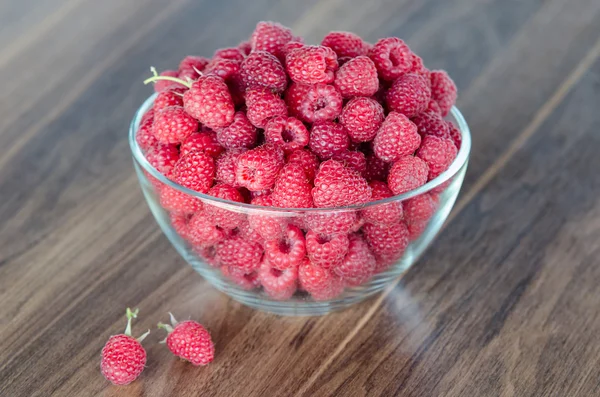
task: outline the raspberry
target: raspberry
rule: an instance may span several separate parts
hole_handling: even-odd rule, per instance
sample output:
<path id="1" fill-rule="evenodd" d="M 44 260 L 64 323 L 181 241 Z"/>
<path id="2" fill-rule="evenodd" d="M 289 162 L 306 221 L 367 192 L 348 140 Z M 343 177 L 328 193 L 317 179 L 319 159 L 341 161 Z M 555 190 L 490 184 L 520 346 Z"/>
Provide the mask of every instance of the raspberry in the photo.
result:
<path id="1" fill-rule="evenodd" d="M 311 185 L 301 164 L 295 163 L 287 163 L 281 170 L 275 182 L 272 195 L 272 201 L 274 206 L 285 208 L 309 208 L 313 207 L 313 200 L 311 194 Z"/>
<path id="2" fill-rule="evenodd" d="M 290 153 L 287 157 L 287 163 L 297 163 L 302 166 L 309 181 L 312 182 L 314 179 L 317 169 L 319 165 L 319 161 L 317 157 L 314 153 L 307 149 L 297 149 Z"/>
<path id="3" fill-rule="evenodd" d="M 155 114 L 154 108 L 150 108 L 149 110 L 144 113 L 140 121 L 140 125 L 141 125 L 149 121 L 152 122 L 154 117 L 154 112 Z"/>
<path id="4" fill-rule="evenodd" d="M 337 57 L 334 51 L 330 47 L 306 45 L 302 47 L 290 50 L 286 55 L 286 69 L 291 80 L 300 84 L 310 84 L 308 85 L 323 83 L 325 84 L 332 83 L 334 79 L 334 73 L 338 68 Z"/>
<path id="5" fill-rule="evenodd" d="M 233 267 L 244 272 L 244 274 L 249 274 L 260 266 L 261 260 L 263 256 L 263 248 L 258 242 L 248 241 L 238 234 L 235 234 L 223 240 L 217 244 L 217 254 L 221 262 L 221 265 L 227 267 Z"/>
<path id="6" fill-rule="evenodd" d="M 352 151 L 347 150 L 337 153 L 332 156 L 332 159 L 338 161 L 342 163 L 347 167 L 354 170 L 360 174 L 364 176 L 367 167 L 365 155 L 359 151 Z"/>
<path id="7" fill-rule="evenodd" d="M 260 236 L 266 240 L 274 240 L 280 238 L 283 234 L 285 223 L 285 219 L 272 215 L 262 215 L 259 211 L 248 213 L 248 219 L 250 227 L 255 230 Z M 261 206 L 265 206 L 269 207 L 274 205 L 270 194 L 252 198 L 251 204 Z"/>
<path id="8" fill-rule="evenodd" d="M 158 323 L 158 327 L 165 329 L 168 333 L 166 339 L 166 343 L 170 351 L 176 356 L 188 361 L 196 366 L 203 366 L 208 364 L 214 360 L 214 346 L 210 334 L 202 325 L 195 321 L 190 320 L 179 322 L 174 318 L 173 314 L 169 313 L 170 315 L 171 325 L 168 324 Z"/>
<path id="9" fill-rule="evenodd" d="M 266 51 L 256 51 L 247 56 L 242 63 L 240 73 L 242 80 L 247 88 L 264 87 L 276 92 L 283 92 L 287 85 L 287 77 L 284 69 L 277 57 Z"/>
<path id="10" fill-rule="evenodd" d="M 243 186 L 252 191 L 267 189 L 273 187 L 278 174 L 284 163 L 282 154 L 280 153 L 281 149 L 269 144 L 244 152 L 238 157 L 235 168 L 236 181 L 239 186 Z"/>
<path id="11" fill-rule="evenodd" d="M 314 212 L 306 213 L 304 220 L 306 227 L 316 233 L 328 235 L 344 234 L 349 232 L 353 227 L 357 220 L 357 216 L 355 212 L 346 211 L 348 212 L 325 212 L 327 213 Z"/>
<path id="12" fill-rule="evenodd" d="M 367 244 L 360 235 L 355 234 L 350 235 L 347 253 L 343 259 L 333 267 L 334 272 L 342 277 L 347 285 L 354 286 L 360 285 L 370 279 L 375 272 L 376 260 L 373 254 L 370 250 Z"/>
<path id="13" fill-rule="evenodd" d="M 413 153 L 418 149 L 421 142 L 421 138 L 417 131 L 417 126 L 404 115 L 396 112 L 390 112 L 382 124 L 373 142 L 373 148 L 375 155 L 384 161 L 389 162 L 395 161 L 402 157 Z"/>
<path id="14" fill-rule="evenodd" d="M 180 158 L 175 165 L 172 172 L 174 181 L 189 189 L 204 193 L 208 192 L 213 182 L 215 171 L 214 159 L 202 151 L 193 151 Z"/>
<path id="15" fill-rule="evenodd" d="M 292 31 L 288 28 L 278 23 L 272 22 L 259 22 L 251 36 L 252 51 L 266 51 L 271 53 L 280 59 L 282 58 L 284 45 L 293 39 Z"/>
<path id="16" fill-rule="evenodd" d="M 249 241 L 256 242 L 264 246 L 265 240 L 257 231 L 257 230 L 251 227 L 250 223 L 245 219 L 232 233 L 237 233 L 243 238 Z"/>
<path id="17" fill-rule="evenodd" d="M 233 122 L 234 114 L 234 108 L 233 101 L 226 84 L 222 78 L 214 75 L 207 75 L 199 78 L 184 95 L 184 107 L 187 113 L 195 118 L 209 128 L 216 128 L 225 127 Z"/>
<path id="18" fill-rule="evenodd" d="M 371 194 L 371 190 L 366 180 L 355 171 L 346 167 L 341 163 L 334 160 L 329 160 L 321 163 L 315 179 L 315 186 L 312 190 L 313 200 L 316 207 L 332 207 L 366 203 L 370 200 Z"/>
<path id="19" fill-rule="evenodd" d="M 159 144 L 157 140 L 152 131 L 153 118 L 151 118 L 141 123 L 136 134 L 136 141 L 143 152 L 146 152 Z"/>
<path id="20" fill-rule="evenodd" d="M 457 149 L 451 139 L 443 138 L 431 135 L 427 135 L 423 139 L 420 147 L 416 155 L 426 162 L 429 167 L 429 172 L 428 176 L 429 180 L 433 179 L 438 176 L 448 168 L 455 158 L 457 154 Z"/>
<path id="21" fill-rule="evenodd" d="M 384 111 L 382 106 L 374 99 L 362 97 L 358 97 L 349 101 L 344 107 L 339 118 L 340 123 L 344 126 L 350 138 L 356 142 L 364 142 L 372 140 L 374 138 L 384 119 Z"/>
<path id="22" fill-rule="evenodd" d="M 225 233 L 220 227 L 216 226 L 207 214 L 202 212 L 198 212 L 193 215 L 188 224 L 188 228 L 187 239 L 192 245 L 202 247 L 207 247 L 215 245 L 225 237 Z"/>
<path id="23" fill-rule="evenodd" d="M 441 115 L 441 109 L 439 105 L 435 100 L 431 99 L 428 105 L 426 110 L 425 108 L 425 112 L 433 112 L 438 114 Z"/>
<path id="24" fill-rule="evenodd" d="M 126 312 L 127 322 L 127 326 L 123 334 L 114 335 L 109 338 L 102 350 L 101 367 L 101 371 L 104 377 L 112 383 L 116 385 L 126 385 L 136 380 L 144 369 L 147 357 L 146 352 L 140 342 L 149 334 L 149 331 L 137 339 L 131 336 L 131 322 L 132 318 L 137 318 L 138 309 L 131 311 L 128 307 Z"/>
<path id="25" fill-rule="evenodd" d="M 374 95 L 377 91 L 379 87 L 379 81 L 377 75 L 377 70 L 372 60 L 365 56 L 359 56 L 348 61 L 341 66 L 335 75 L 334 85 L 345 99 L 357 96 L 363 96 L 368 97 Z"/>
<path id="26" fill-rule="evenodd" d="M 167 145 L 159 144 L 147 152 L 146 158 L 151 165 L 162 174 L 169 178 L 174 166 L 179 158 L 179 151 L 176 145 Z"/>
<path id="27" fill-rule="evenodd" d="M 297 288 L 298 272 L 297 266 L 292 267 L 281 270 L 271 265 L 267 259 L 261 265 L 258 274 L 259 279 L 266 293 L 272 298 L 278 300 L 285 300 L 290 298 L 295 292 Z"/>
<path id="28" fill-rule="evenodd" d="M 224 148 L 218 143 L 216 133 L 210 129 L 202 132 L 192 134 L 183 141 L 180 147 L 180 154 L 183 156 L 193 151 L 203 151 L 211 157 L 216 158 L 224 151 Z"/>
<path id="29" fill-rule="evenodd" d="M 306 233 L 306 248 L 307 254 L 313 264 L 329 269 L 338 264 L 345 256 L 348 251 L 349 241 L 347 234 L 339 234 L 331 236 L 317 233 L 311 230 Z"/>
<path id="30" fill-rule="evenodd" d="M 206 75 L 211 74 L 222 78 L 226 82 L 227 82 L 239 75 L 241 70 L 241 65 L 239 61 L 231 59 L 221 58 L 214 58 L 207 66 L 205 70 Z"/>
<path id="31" fill-rule="evenodd" d="M 379 180 L 380 181 L 386 181 L 388 177 L 389 168 L 389 164 L 380 159 L 373 154 L 371 154 L 366 157 L 367 167 L 365 174 L 365 178 L 369 181 Z"/>
<path id="32" fill-rule="evenodd" d="M 259 128 L 264 128 L 269 120 L 271 118 L 277 116 L 287 116 L 287 108 L 285 102 L 276 94 L 265 88 L 255 88 L 247 91 L 246 96 L 247 116 L 249 121 L 255 126 Z"/>
<path id="33" fill-rule="evenodd" d="M 457 87 L 446 71 L 440 70 L 431 71 L 431 85 L 432 97 L 439 105 L 442 112 L 442 116 L 446 116 L 456 101 L 457 95 Z"/>
<path id="34" fill-rule="evenodd" d="M 252 45 L 249 39 L 238 44 L 238 49 L 242 54 L 246 56 L 250 54 L 252 50 Z"/>
<path id="35" fill-rule="evenodd" d="M 263 189 L 265 190 L 253 191 L 249 191 L 250 195 L 250 199 L 252 200 L 259 197 L 266 196 L 272 194 L 272 189 Z M 270 206 L 272 204 L 263 204 L 266 206 Z M 256 204 L 259 205 L 264 205 L 262 204 Z"/>
<path id="36" fill-rule="evenodd" d="M 155 99 L 153 104 L 153 108 L 156 113 L 162 109 L 173 106 L 183 107 L 183 95 L 184 89 L 175 89 L 173 90 L 166 90 L 159 93 Z"/>
<path id="37" fill-rule="evenodd" d="M 215 225 L 227 230 L 230 230 L 235 228 L 243 222 L 246 214 L 233 211 L 229 208 L 222 207 L 217 204 L 209 204 L 206 201 L 204 206 L 206 215 L 213 223 Z M 208 191 L 208 194 L 214 197 L 235 202 L 244 202 L 244 199 L 240 192 L 233 186 L 225 184 L 217 184 Z"/>
<path id="38" fill-rule="evenodd" d="M 236 185 L 236 166 L 237 160 L 241 154 L 245 152 L 245 150 L 240 149 L 236 150 L 230 150 L 226 151 L 219 156 L 215 161 L 216 169 L 216 173 L 215 177 L 216 181 L 234 186 Z"/>
<path id="39" fill-rule="evenodd" d="M 193 247 L 194 252 L 198 255 L 201 260 L 210 266 L 216 268 L 220 267 L 220 263 L 217 256 L 217 251 L 215 246 L 210 246 L 206 247 Z"/>
<path id="40" fill-rule="evenodd" d="M 195 72 L 197 75 L 197 71 L 202 72 L 205 68 L 209 62 L 209 59 L 199 56 L 187 56 L 179 63 L 179 74 L 184 73 L 189 73 L 190 70 Z"/>
<path id="41" fill-rule="evenodd" d="M 183 214 L 191 214 L 201 210 L 203 206 L 202 202 L 197 198 L 192 196 L 166 185 L 160 186 L 159 199 L 161 206 L 168 211 Z"/>
<path id="42" fill-rule="evenodd" d="M 309 141 L 309 134 L 305 125 L 299 120 L 293 117 L 274 116 L 266 125 L 264 133 L 266 142 L 271 143 L 282 148 L 287 153 L 303 147 L 307 145 Z"/>
<path id="43" fill-rule="evenodd" d="M 354 33 L 341 31 L 332 31 L 323 38 L 321 45 L 331 48 L 336 53 L 338 57 L 348 57 L 352 58 L 367 54 L 366 47 L 362 39 Z"/>
<path id="44" fill-rule="evenodd" d="M 410 236 L 410 240 L 413 240 L 419 237 L 425 229 L 430 219 L 434 214 L 437 209 L 439 204 L 437 196 L 426 193 L 423 194 L 410 199 L 403 202 L 404 217 Z"/>
<path id="45" fill-rule="evenodd" d="M 348 134 L 342 125 L 331 121 L 322 121 L 313 124 L 310 133 L 309 148 L 322 159 L 328 159 L 337 153 L 347 150 L 349 142 Z"/>
<path id="46" fill-rule="evenodd" d="M 258 271 L 253 271 L 245 272 L 244 270 L 234 267 L 229 267 L 223 266 L 220 271 L 233 282 L 240 287 L 245 290 L 251 290 L 260 287 L 260 281 L 258 277 Z"/>
<path id="47" fill-rule="evenodd" d="M 170 88 L 175 84 L 177 86 L 181 88 L 188 88 L 180 84 L 172 82 L 174 81 L 163 80 L 159 80 L 154 83 L 154 90 L 158 93 Z M 161 71 L 160 76 L 171 77 L 178 77 L 178 72 L 176 71 L 170 70 L 166 70 L 162 72 Z"/>
<path id="48" fill-rule="evenodd" d="M 412 73 L 408 73 L 396 79 L 386 94 L 385 99 L 387 105 L 389 109 L 403 114 L 411 118 L 424 111 L 427 107 L 431 98 L 431 90 L 425 77 Z"/>
<path id="49" fill-rule="evenodd" d="M 293 225 L 288 225 L 284 234 L 278 239 L 270 240 L 265 243 L 265 257 L 271 266 L 281 270 L 297 267 L 306 254 L 305 239 L 302 231 L 297 227 Z"/>
<path id="50" fill-rule="evenodd" d="M 422 58 L 413 53 L 412 55 L 411 62 L 412 67 L 411 65 L 410 73 L 414 73 L 423 76 L 427 82 L 427 85 L 430 86 L 430 77 L 431 73 L 424 65 Z"/>
<path id="51" fill-rule="evenodd" d="M 457 149 L 459 151 L 462 143 L 462 135 L 458 128 L 451 122 L 450 121 L 446 121 L 446 125 L 447 125 L 449 130 L 449 134 Z"/>
<path id="52" fill-rule="evenodd" d="M 440 114 L 434 111 L 425 111 L 416 116 L 412 120 L 417 127 L 419 134 L 423 137 L 426 135 L 433 135 L 444 138 L 450 139 L 450 134 L 449 129 L 447 123 L 443 119 Z"/>
<path id="53" fill-rule="evenodd" d="M 293 40 L 284 45 L 282 51 L 282 61 L 285 62 L 285 58 L 290 51 L 294 49 L 304 47 L 304 45 L 303 41 L 299 41 Z"/>
<path id="54" fill-rule="evenodd" d="M 155 113 L 153 125 L 153 133 L 159 142 L 166 144 L 179 144 L 194 132 L 198 131 L 198 122 L 191 116 L 186 113 L 183 107 L 179 106 L 172 106 L 163 109 Z"/>
<path id="55" fill-rule="evenodd" d="M 312 263 L 306 258 L 300 265 L 298 271 L 298 276 L 301 287 L 308 292 L 309 292 L 314 300 L 326 300 L 334 298 L 343 291 L 343 282 L 341 278 L 330 270 L 321 267 Z"/>
<path id="56" fill-rule="evenodd" d="M 392 225 L 377 225 L 366 223 L 363 227 L 363 233 L 367 242 L 373 253 L 377 257 L 379 264 L 378 271 L 384 270 L 380 267 L 390 265 L 400 259 L 404 253 L 409 242 L 409 233 L 407 228 L 403 221 Z"/>
<path id="57" fill-rule="evenodd" d="M 229 126 L 222 128 L 216 130 L 216 137 L 219 143 L 225 148 L 230 149 L 251 148 L 256 144 L 257 138 L 257 130 L 249 121 L 244 113 L 244 112 L 239 111 L 235 113 L 233 121 Z"/>
<path id="58" fill-rule="evenodd" d="M 399 195 L 415 189 L 426 183 L 429 171 L 427 163 L 418 157 L 417 157 L 411 155 L 400 158 L 391 168 L 388 177 L 388 185 L 390 189 L 394 194 Z"/>
<path id="59" fill-rule="evenodd" d="M 221 48 L 216 50 L 213 55 L 213 60 L 218 59 L 227 59 L 235 61 L 240 64 L 244 59 L 244 56 L 240 50 L 236 47 L 228 47 L 226 48 Z"/>
<path id="60" fill-rule="evenodd" d="M 188 225 L 191 215 L 174 212 L 170 214 L 170 218 L 171 224 L 173 228 L 176 232 L 181 237 L 187 240 L 188 236 L 189 229 Z"/>
<path id="61" fill-rule="evenodd" d="M 292 84 L 286 95 L 286 102 L 290 109 L 290 113 L 303 121 L 310 123 L 329 120 L 334 120 L 341 112 L 343 104 L 343 100 L 341 95 L 333 85 L 318 84 L 311 86 Z"/>
<path id="62" fill-rule="evenodd" d="M 390 203 L 374 205 L 367 208 L 362 211 L 362 216 L 365 221 L 371 223 L 378 225 L 390 225 L 399 222 L 403 216 L 402 206 L 401 202 L 390 202 Z M 378 181 L 374 181 L 369 184 L 372 190 L 372 194 L 371 201 L 376 201 L 391 197 L 395 195 L 386 184 L 385 182 Z"/>
<path id="63" fill-rule="evenodd" d="M 412 67 L 412 52 L 408 46 L 402 40 L 394 37 L 380 39 L 369 52 L 369 57 L 373 60 L 380 75 L 385 80 L 392 81 L 410 71 Z"/>

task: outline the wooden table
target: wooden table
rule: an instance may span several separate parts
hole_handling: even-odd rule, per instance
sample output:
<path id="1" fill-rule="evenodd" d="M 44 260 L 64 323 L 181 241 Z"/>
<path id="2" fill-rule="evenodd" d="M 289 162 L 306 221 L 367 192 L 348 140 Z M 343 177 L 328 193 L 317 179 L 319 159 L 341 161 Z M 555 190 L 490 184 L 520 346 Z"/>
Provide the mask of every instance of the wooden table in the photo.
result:
<path id="1" fill-rule="evenodd" d="M 0 0 L 0 193 L 0 396 L 292 396 L 600 396 L 600 2 L 596 0 L 507 1 L 503 0 L 252 1 L 130 0 Z M 126 140 L 128 121 L 150 89 L 141 84 L 150 64 L 165 70 L 189 52 L 209 55 L 217 48 L 236 44 L 261 19 L 279 20 L 315 43 L 329 30 L 354 30 L 369 41 L 392 34 L 404 38 L 423 57 L 430 68 L 447 68 L 460 88 L 459 104 L 471 126 L 474 142 L 470 165 L 460 198 L 436 243 L 402 280 L 382 294 L 347 311 L 318 318 L 283 318 L 250 310 L 213 289 L 181 259 L 160 232 L 143 199 L 134 173 Z M 218 351 L 213 365 L 198 369 L 173 358 L 159 341 L 164 335 L 154 331 L 145 344 L 150 358 L 141 379 L 126 387 L 113 387 L 99 375 L 100 350 L 109 336 L 123 330 L 125 306 L 142 309 L 134 328 L 140 332 L 167 318 L 167 311 L 201 320 L 212 332 Z"/>

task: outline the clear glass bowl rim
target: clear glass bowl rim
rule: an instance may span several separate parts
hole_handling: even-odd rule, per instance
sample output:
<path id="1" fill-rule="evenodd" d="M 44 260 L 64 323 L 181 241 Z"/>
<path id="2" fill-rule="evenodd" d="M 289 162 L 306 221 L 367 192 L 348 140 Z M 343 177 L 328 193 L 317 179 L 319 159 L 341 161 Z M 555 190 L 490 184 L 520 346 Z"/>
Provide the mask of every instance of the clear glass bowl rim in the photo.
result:
<path id="1" fill-rule="evenodd" d="M 456 121 L 462 137 L 461 147 L 455 159 L 447 170 L 432 180 L 414 190 L 384 199 L 356 205 L 337 207 L 315 208 L 290 208 L 268 207 L 230 201 L 205 194 L 186 188 L 168 179 L 151 165 L 146 159 L 135 138 L 139 124 L 143 115 L 151 106 L 157 94 L 155 93 L 148 97 L 136 112 L 130 124 L 129 131 L 129 144 L 133 157 L 142 168 L 156 179 L 172 188 L 200 199 L 205 202 L 213 202 L 220 206 L 235 207 L 255 212 L 274 213 L 296 213 L 301 212 L 322 213 L 343 212 L 360 210 L 374 206 L 395 202 L 400 202 L 425 193 L 448 181 L 461 170 L 468 160 L 471 148 L 471 136 L 469 127 L 462 114 L 455 106 L 452 107 L 450 113 Z"/>

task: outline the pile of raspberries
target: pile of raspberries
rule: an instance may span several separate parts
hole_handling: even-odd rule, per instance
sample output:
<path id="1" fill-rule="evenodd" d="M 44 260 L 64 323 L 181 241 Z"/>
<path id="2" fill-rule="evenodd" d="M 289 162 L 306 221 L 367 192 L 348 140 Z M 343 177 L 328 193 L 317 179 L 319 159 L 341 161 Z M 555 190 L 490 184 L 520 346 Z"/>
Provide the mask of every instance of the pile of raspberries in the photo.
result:
<path id="1" fill-rule="evenodd" d="M 249 39 L 236 47 L 219 49 L 210 60 L 200 56 L 185 56 L 177 70 L 167 70 L 148 79 L 158 93 L 152 107 L 143 117 L 135 138 L 150 164 L 166 177 L 187 188 L 232 202 L 283 208 L 326 208 L 359 205 L 408 192 L 437 177 L 451 165 L 461 144 L 461 133 L 452 123 L 444 120 L 456 100 L 456 86 L 444 70 L 430 71 L 400 38 L 388 37 L 371 44 L 350 32 L 330 32 L 319 45 L 308 45 L 279 23 L 260 22 Z M 221 268 L 222 273 L 244 289 L 261 288 L 273 299 L 284 300 L 303 290 L 316 300 L 332 299 L 343 291 L 344 287 L 361 285 L 399 260 L 410 242 L 419 236 L 438 207 L 440 189 L 408 200 L 356 209 L 325 212 L 304 212 L 302 216 L 288 218 L 257 212 L 237 212 L 195 198 L 152 179 L 162 206 L 170 212 L 173 227 L 209 265 Z"/>

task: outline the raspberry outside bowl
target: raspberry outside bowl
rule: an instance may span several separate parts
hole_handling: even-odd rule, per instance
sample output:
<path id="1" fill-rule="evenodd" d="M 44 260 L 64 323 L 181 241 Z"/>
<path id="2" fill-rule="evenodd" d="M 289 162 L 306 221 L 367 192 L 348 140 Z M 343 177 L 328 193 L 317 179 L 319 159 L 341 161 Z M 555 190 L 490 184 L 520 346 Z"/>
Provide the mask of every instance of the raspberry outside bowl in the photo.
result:
<path id="1" fill-rule="evenodd" d="M 283 315 L 320 315 L 345 308 L 383 290 L 389 284 L 408 270 L 431 243 L 441 228 L 456 200 L 466 172 L 471 146 L 471 137 L 467 123 L 457 108 L 453 107 L 448 117 L 460 130 L 463 143 L 450 167 L 436 178 L 409 192 L 360 205 L 332 208 L 289 209 L 254 205 L 225 200 L 188 189 L 170 180 L 149 164 L 136 140 L 136 132 L 146 111 L 151 108 L 156 94 L 146 100 L 136 113 L 130 125 L 129 142 L 137 175 L 146 200 L 161 229 L 178 252 L 191 266 L 215 287 L 239 302 L 257 309 Z M 226 228 L 217 228 L 202 221 L 201 209 L 219 217 L 230 225 Z M 189 212 L 169 211 L 172 200 L 186 203 Z M 403 218 L 390 225 L 389 217 Z M 264 236 L 277 235 L 268 242 Z"/>

